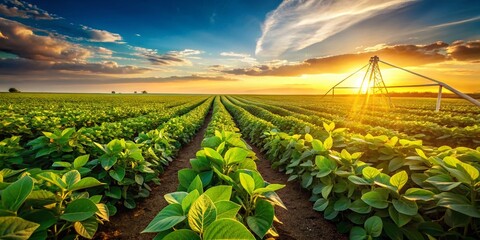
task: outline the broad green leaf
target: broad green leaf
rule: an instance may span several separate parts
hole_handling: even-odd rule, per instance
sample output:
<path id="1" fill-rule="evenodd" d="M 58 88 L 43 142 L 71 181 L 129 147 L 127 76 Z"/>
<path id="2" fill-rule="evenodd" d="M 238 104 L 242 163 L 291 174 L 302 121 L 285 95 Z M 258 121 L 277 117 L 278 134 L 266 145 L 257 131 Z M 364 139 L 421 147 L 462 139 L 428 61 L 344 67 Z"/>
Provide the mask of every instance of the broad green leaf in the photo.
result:
<path id="1" fill-rule="evenodd" d="M 188 214 L 188 223 L 191 229 L 200 234 L 202 234 L 209 225 L 216 220 L 217 212 L 214 203 L 207 195 L 203 194 L 192 204 Z"/>
<path id="2" fill-rule="evenodd" d="M 109 170 L 109 175 L 114 179 L 119 182 L 120 182 L 124 179 L 126 172 L 125 168 L 117 165 L 113 169 Z"/>
<path id="3" fill-rule="evenodd" d="M 49 204 L 54 203 L 56 202 L 56 198 L 55 194 L 50 191 L 44 190 L 35 190 L 30 193 L 25 201 L 28 204 L 33 206 L 42 207 L 45 205 Z"/>
<path id="4" fill-rule="evenodd" d="M 416 215 L 418 211 L 418 207 L 415 201 L 414 201 L 401 198 L 399 200 L 395 199 L 392 200 L 392 203 L 395 209 L 400 213 L 411 216 L 415 216 Z"/>
<path id="5" fill-rule="evenodd" d="M 452 179 L 449 175 L 445 174 L 440 174 L 428 178 L 425 181 L 433 185 L 442 191 L 450 191 L 455 188 L 461 184 L 461 182 L 457 182 Z"/>
<path id="6" fill-rule="evenodd" d="M 354 226 L 350 231 L 349 239 L 352 240 L 362 240 L 367 239 L 367 235 L 366 231 L 362 228 L 357 226 Z"/>
<path id="7" fill-rule="evenodd" d="M 461 169 L 462 170 L 466 173 L 467 173 L 471 180 L 471 181 L 475 181 L 479 176 L 479 170 L 473 166 L 469 164 L 461 162 L 457 164 L 457 168 Z"/>
<path id="8" fill-rule="evenodd" d="M 81 236 L 88 239 L 92 239 L 96 232 L 98 228 L 98 223 L 95 218 L 90 218 L 80 222 L 75 222 L 73 226 L 74 226 L 75 231 Z"/>
<path id="9" fill-rule="evenodd" d="M 332 184 L 324 186 L 321 192 L 322 197 L 326 199 L 328 199 L 328 197 L 330 194 L 333 188 L 333 185 Z"/>
<path id="10" fill-rule="evenodd" d="M 371 207 L 362 200 L 360 199 L 358 199 L 351 203 L 351 204 L 349 208 L 351 210 L 358 213 L 362 214 L 366 214 L 370 212 L 371 212 Z"/>
<path id="11" fill-rule="evenodd" d="M 197 172 L 194 171 L 194 170 L 187 168 L 177 171 L 179 183 L 182 188 L 178 190 L 187 190 L 191 183 L 195 178 L 197 176 Z"/>
<path id="12" fill-rule="evenodd" d="M 225 161 L 223 157 L 215 150 L 207 147 L 208 148 L 204 148 L 205 155 L 213 162 L 222 168 L 225 164 Z"/>
<path id="13" fill-rule="evenodd" d="M 66 190 L 67 188 L 67 184 L 56 174 L 52 172 L 43 172 L 38 174 L 37 173 L 36 177 L 51 183 L 57 186 L 62 189 Z"/>
<path id="14" fill-rule="evenodd" d="M 371 216 L 373 217 L 368 218 L 364 224 L 364 227 L 368 235 L 372 236 L 373 237 L 379 237 L 381 234 L 383 227 L 383 223 L 380 217 L 376 216 Z"/>
<path id="15" fill-rule="evenodd" d="M 228 149 L 225 155 L 225 161 L 227 165 L 231 165 L 230 164 L 243 162 L 247 157 L 249 153 L 250 152 L 246 150 L 241 148 L 235 147 Z"/>
<path id="16" fill-rule="evenodd" d="M 203 235 L 203 239 L 214 240 L 225 240 L 229 239 L 240 240 L 255 240 L 255 238 L 247 228 L 241 223 L 237 221 L 232 219 L 225 218 L 223 219 L 219 219 L 210 224 Z"/>
<path id="17" fill-rule="evenodd" d="M 200 195 L 198 191 L 198 190 L 195 189 L 186 195 L 183 199 L 181 203 L 182 208 L 184 213 L 187 213 L 189 210 L 191 206 L 196 200 Z"/>
<path id="18" fill-rule="evenodd" d="M 248 226 L 258 237 L 263 238 L 268 231 L 272 226 L 275 213 L 274 208 L 269 202 L 259 199 L 261 200 L 257 200 L 255 207 L 255 212 L 254 216 L 247 216 L 247 222 Z"/>
<path id="19" fill-rule="evenodd" d="M 198 234 L 191 230 L 187 229 L 180 229 L 170 233 L 163 238 L 163 240 L 178 240 L 182 239 L 189 240 L 201 240 L 200 236 Z"/>
<path id="20" fill-rule="evenodd" d="M 473 206 L 470 202 L 465 196 L 449 192 L 443 192 L 435 196 L 438 198 L 437 206 L 441 206 L 466 215 L 471 217 L 480 218 L 480 212 L 477 207 Z"/>
<path id="21" fill-rule="evenodd" d="M 0 217 L 0 239 L 6 239 L 25 240 L 29 239 L 33 233 L 40 225 L 36 223 L 25 220 L 19 217 Z"/>
<path id="22" fill-rule="evenodd" d="M 76 191 L 82 189 L 94 187 L 104 185 L 106 184 L 100 182 L 96 179 L 92 177 L 87 177 L 85 178 L 84 178 L 79 181 L 71 186 L 68 190 L 71 191 Z"/>
<path id="23" fill-rule="evenodd" d="M 160 232 L 164 231 L 173 227 L 179 223 L 185 220 L 186 218 L 183 213 L 182 206 L 179 204 L 170 204 L 161 210 L 156 216 L 142 232 L 142 233 L 153 232 Z"/>
<path id="24" fill-rule="evenodd" d="M 203 192 L 203 185 L 200 176 L 197 175 L 194 179 L 190 184 L 187 190 L 187 192 L 192 192 L 190 191 L 197 190 L 201 195 Z"/>
<path id="25" fill-rule="evenodd" d="M 235 203 L 231 201 L 219 201 L 214 203 L 217 210 L 217 219 L 226 218 L 230 218 L 235 219 L 238 212 L 241 208 L 241 205 Z"/>
<path id="26" fill-rule="evenodd" d="M 428 190 L 419 188 L 410 188 L 408 189 L 407 189 L 404 195 L 405 198 L 411 200 L 419 200 L 428 201 L 433 200 L 434 193 Z"/>
<path id="27" fill-rule="evenodd" d="M 307 135 L 306 133 L 304 139 L 305 137 L 305 141 L 310 142 L 314 141 L 313 140 L 313 139 L 312 135 L 311 135 L 307 133 Z"/>
<path id="28" fill-rule="evenodd" d="M 25 201 L 33 189 L 34 184 L 32 178 L 28 176 L 23 176 L 22 178 L 16 181 L 10 185 L 1 192 L 2 202 L 3 207 L 13 212 L 17 211 Z"/>
<path id="29" fill-rule="evenodd" d="M 89 199 L 84 198 L 80 198 L 73 201 L 68 204 L 66 208 L 64 213 L 59 217 L 62 219 L 71 222 L 83 221 L 93 216 L 98 210 L 96 204 Z"/>
<path id="30" fill-rule="evenodd" d="M 402 227 L 412 220 L 412 217 L 398 212 L 393 206 L 389 206 L 388 210 L 390 218 L 391 218 L 398 227 Z"/>
<path id="31" fill-rule="evenodd" d="M 376 178 L 375 177 L 381 173 L 381 171 L 373 167 L 366 167 L 362 169 L 362 174 L 364 178 L 368 180 L 372 180 Z"/>
<path id="32" fill-rule="evenodd" d="M 371 206 L 375 208 L 382 209 L 387 208 L 389 203 L 388 204 L 387 198 L 388 200 L 388 194 L 385 194 L 376 190 L 365 193 L 365 194 L 362 195 L 361 199 L 366 203 Z"/>
<path id="33" fill-rule="evenodd" d="M 117 161 L 117 157 L 113 156 L 104 155 L 99 158 L 101 164 L 104 169 L 104 170 L 108 170 L 115 165 Z"/>
<path id="34" fill-rule="evenodd" d="M 183 192 L 179 191 L 180 192 L 175 192 L 169 193 L 164 195 L 164 199 L 170 204 L 177 203 L 177 204 L 181 204 L 183 200 L 188 194 L 187 192 Z"/>
<path id="35" fill-rule="evenodd" d="M 314 139 L 311 144 L 312 144 L 313 149 L 317 151 L 322 152 L 326 150 L 323 144 L 320 140 L 316 139 Z"/>
<path id="36" fill-rule="evenodd" d="M 219 185 L 219 186 L 212 187 L 207 190 L 206 190 L 204 194 L 208 196 L 214 203 L 225 200 L 227 201 L 230 200 L 232 192 L 232 186 L 223 185 Z"/>
<path id="37" fill-rule="evenodd" d="M 69 188 L 76 183 L 81 180 L 81 174 L 77 171 L 79 170 L 72 170 L 66 173 L 62 176 L 62 180 L 66 183 L 68 188 Z"/>
<path id="38" fill-rule="evenodd" d="M 24 213 L 23 213 L 21 217 L 25 220 L 35 223 L 41 224 L 40 225 L 36 231 L 45 230 L 46 230 L 52 226 L 58 221 L 57 217 L 52 213 L 54 212 L 49 210 L 43 209 L 34 209 Z"/>
<path id="39" fill-rule="evenodd" d="M 360 177 L 353 175 L 350 176 L 348 176 L 348 180 L 353 183 L 357 185 L 371 185 L 373 184 L 364 179 Z"/>
<path id="40" fill-rule="evenodd" d="M 341 197 L 341 198 L 336 201 L 335 200 L 334 206 L 334 210 L 337 211 L 343 211 L 349 208 L 351 204 L 351 200 L 348 198 L 344 196 Z"/>
<path id="41" fill-rule="evenodd" d="M 88 162 L 89 157 L 88 153 L 87 155 L 80 156 L 75 159 L 73 163 L 73 167 L 76 169 L 78 169 L 82 167 Z"/>
<path id="42" fill-rule="evenodd" d="M 249 175 L 244 173 L 240 173 L 239 176 L 240 182 L 242 186 L 247 192 L 249 195 L 253 195 L 253 193 L 255 189 L 255 183 L 253 178 Z"/>
<path id="43" fill-rule="evenodd" d="M 402 171 L 393 175 L 390 179 L 390 184 L 398 189 L 399 192 L 407 182 L 408 180 L 408 173 L 407 175 L 406 171 Z"/>
<path id="44" fill-rule="evenodd" d="M 329 200 L 328 199 L 320 198 L 314 203 L 313 209 L 317 211 L 324 211 L 328 205 L 329 204 Z"/>
<path id="45" fill-rule="evenodd" d="M 256 194 L 262 194 L 268 192 L 273 192 L 281 189 L 285 187 L 285 185 L 281 184 L 270 184 L 263 188 L 261 188 L 255 189 L 254 192 Z"/>
<path id="46" fill-rule="evenodd" d="M 324 142 L 324 144 L 323 144 L 326 149 L 328 150 L 332 148 L 333 146 L 333 139 L 330 135 Z"/>

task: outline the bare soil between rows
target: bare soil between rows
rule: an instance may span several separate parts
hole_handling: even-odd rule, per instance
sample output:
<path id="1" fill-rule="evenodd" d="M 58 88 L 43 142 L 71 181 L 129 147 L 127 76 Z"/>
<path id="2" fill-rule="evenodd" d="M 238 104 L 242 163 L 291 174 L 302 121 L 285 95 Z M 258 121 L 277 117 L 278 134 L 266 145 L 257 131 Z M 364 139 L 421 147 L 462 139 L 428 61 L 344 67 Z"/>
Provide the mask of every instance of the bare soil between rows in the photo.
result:
<path id="1" fill-rule="evenodd" d="M 198 150 L 200 150 L 202 141 L 207 127 L 211 119 L 212 113 L 211 110 L 206 117 L 203 125 L 192 140 L 179 150 L 178 154 L 174 161 L 166 168 L 160 179 L 161 184 L 152 187 L 151 195 L 147 198 L 137 203 L 137 207 L 134 210 L 122 209 L 114 216 L 110 218 L 110 221 L 100 228 L 96 235 L 95 239 L 101 239 L 105 240 L 112 239 L 126 239 L 130 240 L 143 239 L 153 239 L 156 234 L 141 234 L 141 231 L 146 228 L 149 223 L 158 213 L 163 208 L 168 205 L 163 196 L 168 193 L 176 191 L 178 184 L 177 172 L 184 168 L 190 167 L 189 160 L 195 157 Z"/>
<path id="2" fill-rule="evenodd" d="M 279 240 L 290 240 L 294 239 L 301 240 L 318 240 L 322 239 L 329 240 L 333 239 L 337 240 L 348 239 L 345 235 L 338 233 L 334 224 L 324 219 L 321 213 L 314 210 L 312 204 L 309 200 L 311 193 L 301 187 L 298 181 L 287 182 L 288 176 L 283 173 L 271 168 L 271 164 L 264 156 L 257 147 L 251 145 L 258 158 L 257 164 L 257 168 L 265 180 L 270 183 L 286 184 L 285 188 L 281 189 L 277 193 L 288 210 L 276 206 L 276 216 L 283 224 L 275 223 L 275 227 L 279 233 Z"/>
<path id="3" fill-rule="evenodd" d="M 201 149 L 201 143 L 211 116 L 211 111 L 207 116 L 204 124 L 192 141 L 180 149 L 179 153 L 175 160 L 170 164 L 160 178 L 161 184 L 153 186 L 150 197 L 139 202 L 134 210 L 120 209 L 118 213 L 109 220 L 105 225 L 101 226 L 94 239 L 102 240 L 115 239 L 151 239 L 155 237 L 155 234 L 139 234 L 161 210 L 168 204 L 163 197 L 165 194 L 176 191 L 178 185 L 177 172 L 182 169 L 189 167 L 189 160 L 195 157 L 196 152 Z M 277 183 L 286 184 L 286 187 L 277 192 L 280 197 L 288 209 L 276 208 L 276 215 L 284 224 L 274 224 L 280 235 L 279 240 L 306 239 L 337 239 L 335 240 L 347 239 L 347 237 L 337 232 L 334 225 L 323 218 L 322 214 L 313 210 L 311 201 L 309 202 L 310 193 L 301 187 L 298 182 L 287 182 L 288 176 L 271 168 L 270 163 L 259 150 L 258 148 L 252 145 L 253 151 L 255 151 L 259 160 L 257 164 L 258 169 L 266 181 L 273 183 Z"/>

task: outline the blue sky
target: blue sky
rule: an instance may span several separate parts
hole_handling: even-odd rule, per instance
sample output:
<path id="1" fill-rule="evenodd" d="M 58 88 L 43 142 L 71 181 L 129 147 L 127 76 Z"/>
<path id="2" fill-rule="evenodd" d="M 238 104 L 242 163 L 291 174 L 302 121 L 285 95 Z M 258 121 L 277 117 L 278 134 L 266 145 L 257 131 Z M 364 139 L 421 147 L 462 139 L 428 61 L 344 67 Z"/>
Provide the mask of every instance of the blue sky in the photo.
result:
<path id="1" fill-rule="evenodd" d="M 355 1 L 339 0 L 283 1 L 279 0 L 147 1 L 36 1 L 0 0 L 0 64 L 0 87 L 5 88 L 14 85 L 29 91 L 107 91 L 113 87 L 123 91 L 134 91 L 141 84 L 156 91 L 177 92 L 242 93 L 283 93 L 286 88 L 304 91 L 312 88 L 313 78 L 330 78 L 335 81 L 360 63 L 368 60 L 368 56 L 382 53 L 385 59 L 406 67 L 419 69 L 453 82 L 466 81 L 459 84 L 460 89 L 476 85 L 480 52 L 480 1 L 390 0 L 361 0 Z M 459 69 L 466 74 L 459 76 L 441 75 Z M 328 80 L 321 87 L 315 86 L 316 90 L 328 87 Z M 245 86 L 244 90 L 238 90 L 237 84 Z"/>

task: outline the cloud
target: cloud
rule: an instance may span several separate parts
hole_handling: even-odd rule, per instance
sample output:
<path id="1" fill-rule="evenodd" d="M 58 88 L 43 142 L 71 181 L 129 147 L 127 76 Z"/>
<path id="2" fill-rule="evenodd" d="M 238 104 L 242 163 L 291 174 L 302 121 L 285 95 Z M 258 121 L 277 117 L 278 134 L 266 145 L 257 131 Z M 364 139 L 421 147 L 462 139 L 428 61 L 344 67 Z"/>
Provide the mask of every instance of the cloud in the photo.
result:
<path id="1" fill-rule="evenodd" d="M 480 40 L 466 42 L 460 41 L 455 42 L 450 45 L 441 41 L 425 45 L 389 45 L 383 44 L 367 48 L 362 52 L 354 54 L 347 54 L 331 56 L 320 58 L 314 58 L 308 59 L 300 63 L 278 64 L 267 64 L 259 65 L 249 68 L 240 68 L 225 70 L 221 71 L 230 74 L 240 75 L 261 76 L 300 76 L 305 74 L 342 73 L 350 69 L 355 69 L 365 65 L 371 56 L 377 55 L 383 60 L 402 67 L 412 66 L 416 66 L 453 60 L 462 61 L 471 61 L 480 60 Z"/>
<path id="2" fill-rule="evenodd" d="M 141 37 L 141 35 L 137 33 L 138 34 L 134 34 L 136 35 L 134 36 Z"/>
<path id="3" fill-rule="evenodd" d="M 2 37 L 0 37 L 0 51 L 13 54 L 19 57 L 29 59 L 41 61 L 82 61 L 89 57 L 91 54 L 89 50 L 77 44 L 73 44 L 51 34 L 44 36 L 35 34 L 34 29 L 15 21 L 0 18 L 0 30 Z"/>
<path id="4" fill-rule="evenodd" d="M 99 63 L 75 62 L 58 62 L 36 61 L 25 59 L 10 59 L 0 58 L 0 75 L 33 75 L 38 72 L 47 73 L 55 73 L 67 71 L 70 72 L 78 72 L 104 74 L 139 74 L 149 71 L 151 69 L 133 66 L 121 66 L 113 61 L 107 61 Z"/>
<path id="5" fill-rule="evenodd" d="M 232 57 L 228 60 L 237 60 L 246 63 L 254 65 L 254 64 L 258 64 L 257 60 L 254 58 L 249 54 L 242 53 L 228 52 L 221 52 L 220 55 L 226 57 Z"/>
<path id="6" fill-rule="evenodd" d="M 52 85 L 56 85 L 60 84 L 65 85 L 83 85 L 106 84 L 132 84 L 155 83 L 173 83 L 182 82 L 205 81 L 225 82 L 236 81 L 240 80 L 233 78 L 229 78 L 218 76 L 209 76 L 191 75 L 189 76 L 180 76 L 158 77 L 129 78 L 109 78 L 101 77 L 89 78 L 89 77 L 79 80 L 77 75 L 75 78 L 71 79 L 71 76 L 62 76 L 62 79 L 47 79 L 43 80 L 35 79 L 18 79 L 12 80 L 4 78 L 0 78 L 0 84 L 4 83 L 7 84 L 16 84 L 29 85 L 33 84 Z"/>
<path id="7" fill-rule="evenodd" d="M 193 65 L 187 58 L 195 58 L 192 56 L 202 54 L 203 52 L 199 50 L 187 49 L 180 51 L 171 51 L 164 54 L 159 54 L 156 49 L 151 49 L 140 47 L 131 47 L 136 52 L 134 55 L 142 57 L 149 61 L 153 65 L 171 65 L 175 66 L 188 65 Z"/>
<path id="8" fill-rule="evenodd" d="M 347 0 L 321 0 L 315 1 L 293 0 L 284 0 L 277 9 L 269 13 L 262 27 L 262 35 L 258 40 L 256 44 L 256 55 L 273 57 L 278 56 L 288 51 L 297 51 L 318 43 L 344 30 L 357 23 L 383 13 L 399 8 L 413 0 L 359 0 L 355 1 Z"/>
<path id="9" fill-rule="evenodd" d="M 451 44 L 447 49 L 447 53 L 454 59 L 460 61 L 476 61 L 480 60 L 480 40 L 477 40 L 473 41 L 466 42 L 462 41 L 456 41 Z"/>
<path id="10" fill-rule="evenodd" d="M 8 17 L 27 18 L 39 19 L 44 20 L 48 20 L 61 19 L 50 14 L 46 11 L 39 8 L 36 5 L 28 4 L 24 2 L 16 0 L 6 0 L 5 3 L 7 4 L 0 4 L 0 14 Z"/>
<path id="11" fill-rule="evenodd" d="M 122 38 L 119 34 L 115 33 L 112 33 L 105 30 L 94 29 L 86 26 L 82 26 L 82 29 L 86 32 L 87 36 L 87 40 L 94 42 L 116 42 L 120 43 L 121 40 L 122 42 Z"/>
<path id="12" fill-rule="evenodd" d="M 103 47 L 99 47 L 95 50 L 98 50 L 96 51 L 98 54 L 105 55 L 112 55 L 113 53 L 113 51 L 109 49 Z"/>

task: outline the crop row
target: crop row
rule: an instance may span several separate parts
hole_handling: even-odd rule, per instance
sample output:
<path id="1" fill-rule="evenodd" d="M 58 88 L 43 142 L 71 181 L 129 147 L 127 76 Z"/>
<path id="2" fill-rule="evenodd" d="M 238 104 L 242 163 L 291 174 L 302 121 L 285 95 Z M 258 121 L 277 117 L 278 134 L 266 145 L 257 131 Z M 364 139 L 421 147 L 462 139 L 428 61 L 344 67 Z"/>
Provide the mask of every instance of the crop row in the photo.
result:
<path id="1" fill-rule="evenodd" d="M 158 233 L 155 239 L 258 239 L 262 239 L 266 236 L 279 236 L 272 224 L 276 220 L 274 206 L 285 207 L 275 191 L 284 187 L 284 185 L 266 183 L 256 168 L 256 155 L 245 142 L 241 139 L 241 135 L 235 132 L 236 126 L 217 96 L 214 105 L 213 116 L 202 144 L 202 149 L 196 153 L 196 158 L 190 160 L 191 167 L 183 169 L 178 172 L 179 185 L 178 191 L 170 193 L 164 196 L 169 205 L 160 211 L 143 232 L 153 232 Z M 235 131 L 224 131 L 227 129 Z"/>
<path id="2" fill-rule="evenodd" d="M 189 141 L 202 124 L 210 108 L 212 101 L 211 97 L 193 109 L 180 116 L 170 118 L 156 129 L 138 135 L 135 142 L 123 139 L 114 139 L 104 144 L 97 143 L 91 140 L 79 142 L 74 129 L 68 128 L 57 134 L 45 132 L 43 136 L 32 141 L 27 150 L 17 149 L 18 155 L 24 157 L 20 164 L 10 163 L 9 168 L 3 166 L 0 172 L 0 196 L 2 203 L 0 207 L 0 238 L 31 239 L 56 239 L 73 238 L 77 235 L 87 238 L 92 238 L 98 228 L 98 224 L 109 220 L 110 216 L 115 214 L 117 206 L 122 205 L 128 208 L 134 208 L 137 199 L 147 197 L 150 192 L 150 183 L 159 183 L 158 176 L 173 158 L 181 145 Z M 52 143 L 56 151 L 50 152 L 41 149 L 52 147 Z M 89 154 L 80 153 L 79 148 L 89 149 Z"/>
<path id="3" fill-rule="evenodd" d="M 281 132 L 283 128 L 259 118 L 257 113 L 253 114 L 225 98 L 222 101 L 237 121 L 243 133 L 265 151 L 273 166 L 289 175 L 289 180 L 298 180 L 302 186 L 312 192 L 311 200 L 315 202 L 314 209 L 323 212 L 325 218 L 335 222 L 340 232 L 350 232 L 350 239 L 388 238 L 393 239 L 474 239 L 479 237 L 480 208 L 476 205 L 480 199 L 479 194 L 480 148 L 474 149 L 462 147 L 452 148 L 445 146 L 438 148 L 423 146 L 420 141 L 413 141 L 396 137 L 361 135 L 350 136 L 343 130 L 337 131 L 334 123 L 323 124 L 323 131 L 327 133 L 326 137 L 318 138 L 308 134 L 289 134 Z M 333 139 L 348 139 L 344 144 Z M 263 138 L 259 138 L 259 132 L 264 132 Z"/>

